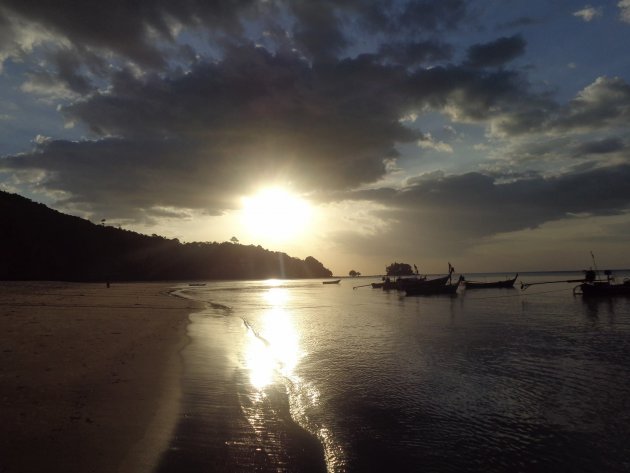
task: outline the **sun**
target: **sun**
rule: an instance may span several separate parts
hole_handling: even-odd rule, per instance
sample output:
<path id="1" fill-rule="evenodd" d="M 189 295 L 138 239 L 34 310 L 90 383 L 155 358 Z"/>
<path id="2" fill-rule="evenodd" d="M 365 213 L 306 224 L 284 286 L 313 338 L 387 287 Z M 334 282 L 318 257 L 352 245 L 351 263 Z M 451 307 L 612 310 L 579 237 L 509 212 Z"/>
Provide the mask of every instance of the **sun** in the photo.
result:
<path id="1" fill-rule="evenodd" d="M 287 241 L 296 238 L 306 231 L 311 219 L 312 209 L 307 202 L 295 194 L 281 188 L 274 187 L 261 190 L 255 195 L 243 198 L 242 222 L 246 229 L 254 238 L 277 242 Z"/>

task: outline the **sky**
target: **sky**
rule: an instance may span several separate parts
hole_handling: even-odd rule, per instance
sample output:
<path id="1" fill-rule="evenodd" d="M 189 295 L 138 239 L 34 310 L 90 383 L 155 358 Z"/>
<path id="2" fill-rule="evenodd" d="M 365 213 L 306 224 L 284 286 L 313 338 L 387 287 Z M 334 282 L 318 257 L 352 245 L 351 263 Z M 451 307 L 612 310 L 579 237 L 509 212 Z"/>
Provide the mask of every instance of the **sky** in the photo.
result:
<path id="1" fill-rule="evenodd" d="M 505 272 L 588 268 L 594 252 L 599 268 L 630 268 L 630 0 L 580 2 L 564 0 L 281 0 L 89 1 L 0 0 L 0 189 L 19 194 L 63 212 L 134 231 L 176 238 L 183 242 L 236 240 L 301 257 L 314 256 L 336 274 L 381 274 L 392 261 L 416 264 L 422 273 L 446 273 L 448 261 L 460 272 Z"/>

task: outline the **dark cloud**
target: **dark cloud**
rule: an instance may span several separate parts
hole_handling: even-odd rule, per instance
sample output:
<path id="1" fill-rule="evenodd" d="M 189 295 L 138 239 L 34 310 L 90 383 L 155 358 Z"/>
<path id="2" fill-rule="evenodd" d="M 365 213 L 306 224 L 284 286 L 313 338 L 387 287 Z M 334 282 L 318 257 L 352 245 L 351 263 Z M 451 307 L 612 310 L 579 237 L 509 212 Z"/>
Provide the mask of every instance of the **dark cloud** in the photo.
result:
<path id="1" fill-rule="evenodd" d="M 626 148 L 624 141 L 617 137 L 611 137 L 593 141 L 589 141 L 579 144 L 576 149 L 576 153 L 578 156 L 587 155 L 609 154 L 621 151 Z"/>
<path id="2" fill-rule="evenodd" d="M 295 39 L 304 51 L 317 60 L 330 60 L 340 53 L 348 43 L 341 27 L 341 22 L 334 7 L 326 2 L 296 1 L 292 6 L 292 11 L 298 20 L 293 32 Z"/>
<path id="3" fill-rule="evenodd" d="M 480 68 L 487 67 L 500 67 L 520 56 L 525 52 L 526 41 L 519 35 L 509 37 L 503 37 L 488 43 L 473 45 L 468 50 L 466 64 L 472 67 Z"/>
<path id="4" fill-rule="evenodd" d="M 58 77 L 67 85 L 70 90 L 79 94 L 84 95 L 94 90 L 94 88 L 88 79 L 77 71 L 81 68 L 81 63 L 78 59 L 76 54 L 73 54 L 67 50 L 63 50 L 56 53 L 55 58 L 56 67 L 58 71 Z"/>
<path id="5" fill-rule="evenodd" d="M 419 70 L 409 76 L 406 93 L 409 100 L 418 100 L 420 108 L 425 105 L 430 106 L 437 110 L 447 112 L 454 120 L 465 121 L 480 121 L 516 108 L 532 99 L 531 95 L 528 91 L 529 86 L 522 76 L 518 72 L 503 70 L 493 71 L 477 70 L 459 66 L 439 67 Z"/>
<path id="6" fill-rule="evenodd" d="M 463 0 L 431 1 L 423 0 L 395 1 L 323 0 L 315 2 L 306 0 L 258 2 L 254 0 L 189 0 L 178 2 L 164 2 L 157 0 L 113 0 L 109 2 L 61 0 L 53 4 L 44 0 L 1 0 L 0 5 L 0 24 L 6 24 L 5 30 L 14 30 L 31 23 L 41 30 L 63 39 L 73 47 L 108 52 L 131 60 L 145 68 L 164 69 L 173 53 L 166 46 L 176 44 L 178 29 L 182 26 L 191 31 L 203 31 L 219 42 L 225 38 L 238 43 L 245 33 L 244 23 L 258 22 L 271 31 L 278 22 L 276 18 L 283 17 L 293 19 L 292 34 L 293 45 L 311 59 L 326 60 L 333 58 L 362 34 L 384 33 L 388 35 L 396 35 L 404 31 L 420 34 L 456 27 L 466 16 L 466 4 Z"/>
<path id="7" fill-rule="evenodd" d="M 458 222 L 477 221 L 475 233 L 488 234 L 536 227 L 545 222 L 561 218 L 570 214 L 587 213 L 597 215 L 616 214 L 630 206 L 630 188 L 624 184 L 630 177 L 630 165 L 620 165 L 615 167 L 598 168 L 582 173 L 570 173 L 552 177 L 538 176 L 501 183 L 495 176 L 476 173 L 421 179 L 409 182 L 410 187 L 399 193 L 394 202 L 400 208 L 413 211 L 417 208 L 429 208 L 446 210 L 453 225 L 458 226 Z"/>
<path id="8" fill-rule="evenodd" d="M 407 254 L 414 254 L 414 248 L 422 247 L 431 248 L 435 255 L 442 251 L 445 255 L 463 251 L 496 234 L 538 227 L 544 223 L 569 217 L 573 215 L 613 215 L 625 213 L 630 207 L 630 164 L 604 168 L 597 168 L 582 172 L 546 178 L 540 175 L 533 175 L 528 178 L 500 183 L 496 176 L 474 173 L 446 176 L 439 172 L 423 176 L 409 182 L 409 186 L 402 190 L 384 189 L 354 193 L 346 197 L 378 203 L 385 208 L 373 214 L 391 224 L 392 233 L 385 232 L 382 236 L 384 240 L 394 239 L 398 246 L 398 251 Z M 394 235 L 415 235 L 412 239 L 398 238 Z M 373 244 L 377 245 L 380 238 L 375 236 Z"/>
<path id="9" fill-rule="evenodd" d="M 90 0 L 78 2 L 71 0 L 61 0 L 53 3 L 43 0 L 2 0 L 0 5 L 13 14 L 24 20 L 32 22 L 68 40 L 77 47 L 87 47 L 110 51 L 132 60 L 146 67 L 164 67 L 166 61 L 163 53 L 159 48 L 157 39 L 168 42 L 173 40 L 172 27 L 177 23 L 192 27 L 200 26 L 234 33 L 240 32 L 241 24 L 240 16 L 252 8 L 255 0 L 218 0 L 210 2 L 199 0 L 190 0 L 179 2 L 164 2 L 153 0 L 139 0 L 135 1 L 115 0 L 105 2 Z"/>
<path id="10" fill-rule="evenodd" d="M 497 29 L 505 29 L 520 28 L 527 27 L 533 25 L 540 24 L 541 22 L 540 20 L 532 17 L 523 16 L 514 19 L 510 21 L 497 25 Z"/>
<path id="11" fill-rule="evenodd" d="M 401 43 L 402 42 L 383 44 L 379 50 L 379 55 L 395 63 L 408 66 L 413 66 L 428 62 L 444 61 L 452 58 L 453 52 L 453 47 L 448 44 L 431 40 L 426 41 L 421 41 Z"/>
<path id="12" fill-rule="evenodd" d="M 414 0 L 400 2 L 393 0 L 365 0 L 321 1 L 300 0 L 286 3 L 297 21 L 294 31 L 295 38 L 309 56 L 318 60 L 330 59 L 352 44 L 359 32 L 366 34 L 380 34 L 395 37 L 401 34 L 424 35 L 455 28 L 466 18 L 468 13 L 466 3 L 461 0 L 444 0 L 440 1 Z M 407 46 L 407 55 L 417 63 L 420 56 L 438 57 L 443 58 L 451 52 L 443 45 L 427 41 L 418 43 L 415 47 L 411 44 Z"/>
<path id="13" fill-rule="evenodd" d="M 218 175 L 211 179 L 206 175 L 200 175 L 190 154 L 196 150 L 183 143 L 112 139 L 76 142 L 48 140 L 42 143 L 31 153 L 0 160 L 0 168 L 16 171 L 32 169 L 46 171 L 46 178 L 37 185 L 47 191 L 61 191 L 69 196 L 57 202 L 62 205 L 85 204 L 91 208 L 108 209 L 108 214 L 120 218 L 139 218 L 145 212 L 150 213 L 152 208 L 161 206 L 190 207 L 210 209 L 218 207 L 230 208 L 226 199 L 220 206 L 217 201 L 226 189 L 222 183 L 222 176 Z M 202 193 L 204 186 L 221 187 L 216 192 Z"/>
<path id="14" fill-rule="evenodd" d="M 575 141 L 580 135 L 584 135 L 583 141 L 593 141 L 593 137 L 587 135 L 595 133 L 609 134 L 613 132 L 617 134 L 627 133 L 630 122 L 630 85 L 620 77 L 600 77 L 579 92 L 574 99 L 565 104 L 560 104 L 553 100 L 549 93 L 531 94 L 526 84 L 514 84 L 515 88 L 508 101 L 504 101 L 499 107 L 493 107 L 492 113 L 486 113 L 485 118 L 489 119 L 490 130 L 496 136 L 525 138 L 530 137 L 538 143 L 561 136 L 572 137 Z M 511 72 L 507 72 L 517 80 L 522 77 Z M 501 94 L 492 95 L 495 101 L 501 99 Z M 606 136 L 597 139 L 603 140 Z"/>
<path id="15" fill-rule="evenodd" d="M 53 69 L 39 70 L 31 76 L 31 86 L 81 95 L 61 109 L 69 122 L 85 125 L 93 135 L 82 141 L 49 140 L 40 143 L 34 151 L 0 160 L 3 170 L 42 170 L 45 177 L 37 183 L 44 190 L 66 192 L 68 202 L 95 207 L 107 205 L 111 214 L 129 218 L 148 212 L 164 212 L 163 208 L 201 209 L 216 215 L 234 206 L 235 198 L 262 183 L 283 182 L 305 191 L 343 192 L 385 177 L 388 164 L 398 156 L 398 146 L 417 142 L 438 147 L 425 132 L 402 122 L 400 118 L 436 110 L 455 121 L 483 123 L 496 136 L 538 140 L 527 152 L 550 158 L 559 154 L 551 145 L 567 144 L 566 151 L 586 159 L 623 152 L 624 141 L 606 136 L 551 141 L 539 138 L 582 130 L 596 131 L 606 126 L 626 126 L 630 117 L 630 87 L 620 78 L 600 78 L 563 107 L 544 93 L 533 92 L 523 73 L 501 67 L 524 52 L 525 40 L 518 35 L 470 47 L 466 63 L 423 68 L 418 65 L 452 59 L 453 47 L 422 35 L 457 27 L 468 14 L 465 1 L 366 2 L 357 0 L 309 2 L 267 2 L 266 13 L 252 1 L 203 3 L 192 0 L 171 5 L 146 0 L 105 4 L 83 3 L 64 16 L 65 0 L 55 11 L 46 2 L 1 0 L 5 8 L 70 40 L 47 56 Z M 509 200 L 521 188 L 497 183 L 489 175 L 473 174 L 416 182 L 388 199 L 388 216 L 413 227 L 413 221 L 429 218 L 462 235 L 486 235 L 509 227 L 515 214 L 514 228 L 538 224 L 548 218 L 539 208 Z M 173 31 L 175 23 L 214 31 L 216 41 L 221 31 L 236 33 L 220 41 L 221 50 L 213 60 L 198 55 L 193 45 L 177 44 Z M 269 44 L 255 46 L 240 36 L 242 18 L 269 19 Z M 378 33 L 373 53 L 343 56 L 356 39 L 357 31 Z M 530 202 L 555 182 L 533 177 L 515 181 L 532 192 L 521 191 Z M 133 66 L 110 65 L 100 48 L 137 62 Z M 266 14 L 284 8 L 289 34 Z M 165 67 L 168 51 L 177 51 L 186 67 Z M 418 33 L 403 42 L 395 33 L 398 28 Z M 449 200 L 463 189 L 467 204 Z M 446 215 L 461 223 L 462 227 L 448 227 Z M 484 222 L 486 230 L 471 230 L 477 221 Z M 469 217 L 478 204 L 482 217 Z M 495 198 L 500 203 L 486 210 Z M 442 193 L 445 199 L 431 200 Z"/>
<path id="16" fill-rule="evenodd" d="M 503 137 L 508 136 L 514 137 L 523 135 L 542 136 L 548 122 L 561 107 L 552 99 L 545 95 L 526 94 L 524 93 L 520 98 L 512 103 L 510 107 L 505 107 L 495 113 L 490 125 L 492 133 Z"/>
<path id="17" fill-rule="evenodd" d="M 48 60 L 37 66 L 33 66 L 32 72 L 26 74 L 28 80 L 23 85 L 22 89 L 49 98 L 68 98 L 90 94 L 97 90 L 92 80 L 97 76 L 101 76 L 106 72 L 107 68 L 105 61 L 91 52 L 74 48 L 60 48 L 48 55 Z"/>
<path id="18" fill-rule="evenodd" d="M 584 89 L 565 107 L 561 109 L 559 114 L 552 116 L 546 125 L 558 131 L 575 130 L 596 130 L 604 128 L 619 126 L 627 127 L 630 122 L 630 84 L 620 77 L 600 77 Z"/>
<path id="19" fill-rule="evenodd" d="M 229 200 L 248 192 L 258 183 L 280 181 L 306 191 L 349 189 L 359 185 L 374 182 L 386 174 L 386 162 L 397 155 L 397 145 L 413 142 L 425 135 L 420 130 L 409 128 L 399 119 L 412 113 L 421 113 L 430 108 L 448 113 L 457 121 L 485 120 L 525 103 L 534 103 L 520 74 L 505 70 L 488 70 L 451 66 L 410 71 L 401 65 L 382 64 L 379 54 L 365 54 L 352 59 L 310 63 L 298 52 L 271 52 L 262 47 L 226 45 L 222 60 L 197 62 L 187 71 L 139 74 L 126 69 L 115 70 L 109 77 L 109 88 L 95 92 L 62 108 L 69 122 L 85 124 L 94 134 L 90 142 L 44 142 L 37 151 L 3 161 L 4 169 L 31 167 L 50 173 L 43 185 L 50 190 L 64 190 L 94 206 L 110 192 L 119 194 L 120 213 L 127 214 L 159 197 L 160 205 L 202 208 L 217 214 L 230 206 Z M 70 88 L 87 91 L 90 85 L 76 77 L 78 66 L 71 56 L 58 55 L 59 70 Z M 172 188 L 165 186 L 158 195 L 151 191 L 154 182 L 177 178 Z M 180 191 L 187 174 L 194 175 L 189 184 L 191 192 Z M 70 168 L 74 161 L 81 173 Z M 147 192 L 143 202 L 140 193 Z M 91 67 L 100 67 L 96 60 Z"/>
<path id="20" fill-rule="evenodd" d="M 199 64 L 188 73 L 168 78 L 152 74 L 141 78 L 125 71 L 112 75 L 112 87 L 106 92 L 95 94 L 62 109 L 69 120 L 86 124 L 95 135 L 95 140 L 82 142 L 46 141 L 34 152 L 5 159 L 0 164 L 5 169 L 41 169 L 49 175 L 42 184 L 46 189 L 70 192 L 74 198 L 96 205 L 114 193 L 122 214 L 128 214 L 138 207 L 149 208 L 152 203 L 190 208 L 204 208 L 216 214 L 233 205 L 236 197 L 250 191 L 255 185 L 277 181 L 289 183 L 302 190 L 344 189 L 376 180 L 385 173 L 385 159 L 395 154 L 395 143 L 414 141 L 418 135 L 398 122 L 405 98 L 395 93 L 406 76 L 400 69 L 379 65 L 367 57 L 314 68 L 297 56 L 273 55 L 261 48 L 248 47 L 232 49 L 223 62 Z"/>
<path id="21" fill-rule="evenodd" d="M 412 31 L 436 31 L 452 29 L 457 27 L 462 21 L 468 17 L 468 11 L 466 2 L 462 0 L 443 0 L 438 2 L 429 0 L 409 1 L 402 10 L 398 23 L 399 27 L 406 28 Z"/>

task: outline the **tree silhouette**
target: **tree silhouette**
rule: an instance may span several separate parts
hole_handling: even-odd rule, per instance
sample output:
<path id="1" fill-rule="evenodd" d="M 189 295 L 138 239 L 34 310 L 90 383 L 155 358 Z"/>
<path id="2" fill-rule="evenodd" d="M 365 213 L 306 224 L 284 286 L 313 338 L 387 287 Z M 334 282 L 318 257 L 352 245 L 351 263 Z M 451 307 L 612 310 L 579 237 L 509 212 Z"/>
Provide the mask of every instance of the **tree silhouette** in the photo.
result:
<path id="1" fill-rule="evenodd" d="M 302 260 L 280 252 L 266 250 L 259 246 L 239 244 L 237 237 L 223 243 L 209 242 L 182 243 L 177 238 L 169 239 L 155 234 L 149 236 L 103 224 L 96 224 L 81 218 L 63 214 L 18 195 L 0 191 L 0 213 L 2 220 L 0 227 L 0 247 L 7 249 L 0 259 L 0 280 L 131 281 L 137 280 L 154 281 L 233 279 L 310 278 L 330 277 L 333 273 L 311 255 Z"/>
<path id="2" fill-rule="evenodd" d="M 414 275 L 413 271 L 410 265 L 405 263 L 399 263 L 395 262 L 386 267 L 386 274 L 389 276 L 395 276 Z"/>

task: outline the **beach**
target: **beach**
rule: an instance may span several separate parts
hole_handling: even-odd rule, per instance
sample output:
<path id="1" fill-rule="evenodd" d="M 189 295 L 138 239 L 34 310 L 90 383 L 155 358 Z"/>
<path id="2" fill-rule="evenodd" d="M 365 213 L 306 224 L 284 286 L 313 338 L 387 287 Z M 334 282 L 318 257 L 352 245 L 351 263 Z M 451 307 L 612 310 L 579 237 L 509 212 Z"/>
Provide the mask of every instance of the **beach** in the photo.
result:
<path id="1" fill-rule="evenodd" d="M 0 415 L 3 431 L 0 441 L 0 472 L 130 472 L 153 471 L 167 446 L 177 421 L 180 392 L 180 351 L 187 344 L 186 329 L 189 314 L 199 307 L 197 303 L 168 295 L 172 285 L 166 283 L 92 284 L 48 282 L 1 282 L 0 287 Z"/>
<path id="2" fill-rule="evenodd" d="M 267 281 L 218 281 L 196 286 L 180 286 L 179 297 L 168 296 L 175 284 L 114 284 L 0 283 L 0 416 L 5 434 L 0 437 L 0 472 L 142 472 L 165 473 L 200 472 L 345 472 L 485 471 L 500 472 L 524 471 L 629 472 L 630 400 L 630 298 L 587 299 L 573 294 L 572 285 L 519 289 L 462 290 L 455 296 L 407 297 L 395 291 L 353 289 L 355 280 L 324 286 L 320 280 L 271 280 Z M 576 278 L 574 274 L 542 274 L 523 275 L 526 283 Z M 483 280 L 484 275 L 472 275 L 470 280 Z"/>

